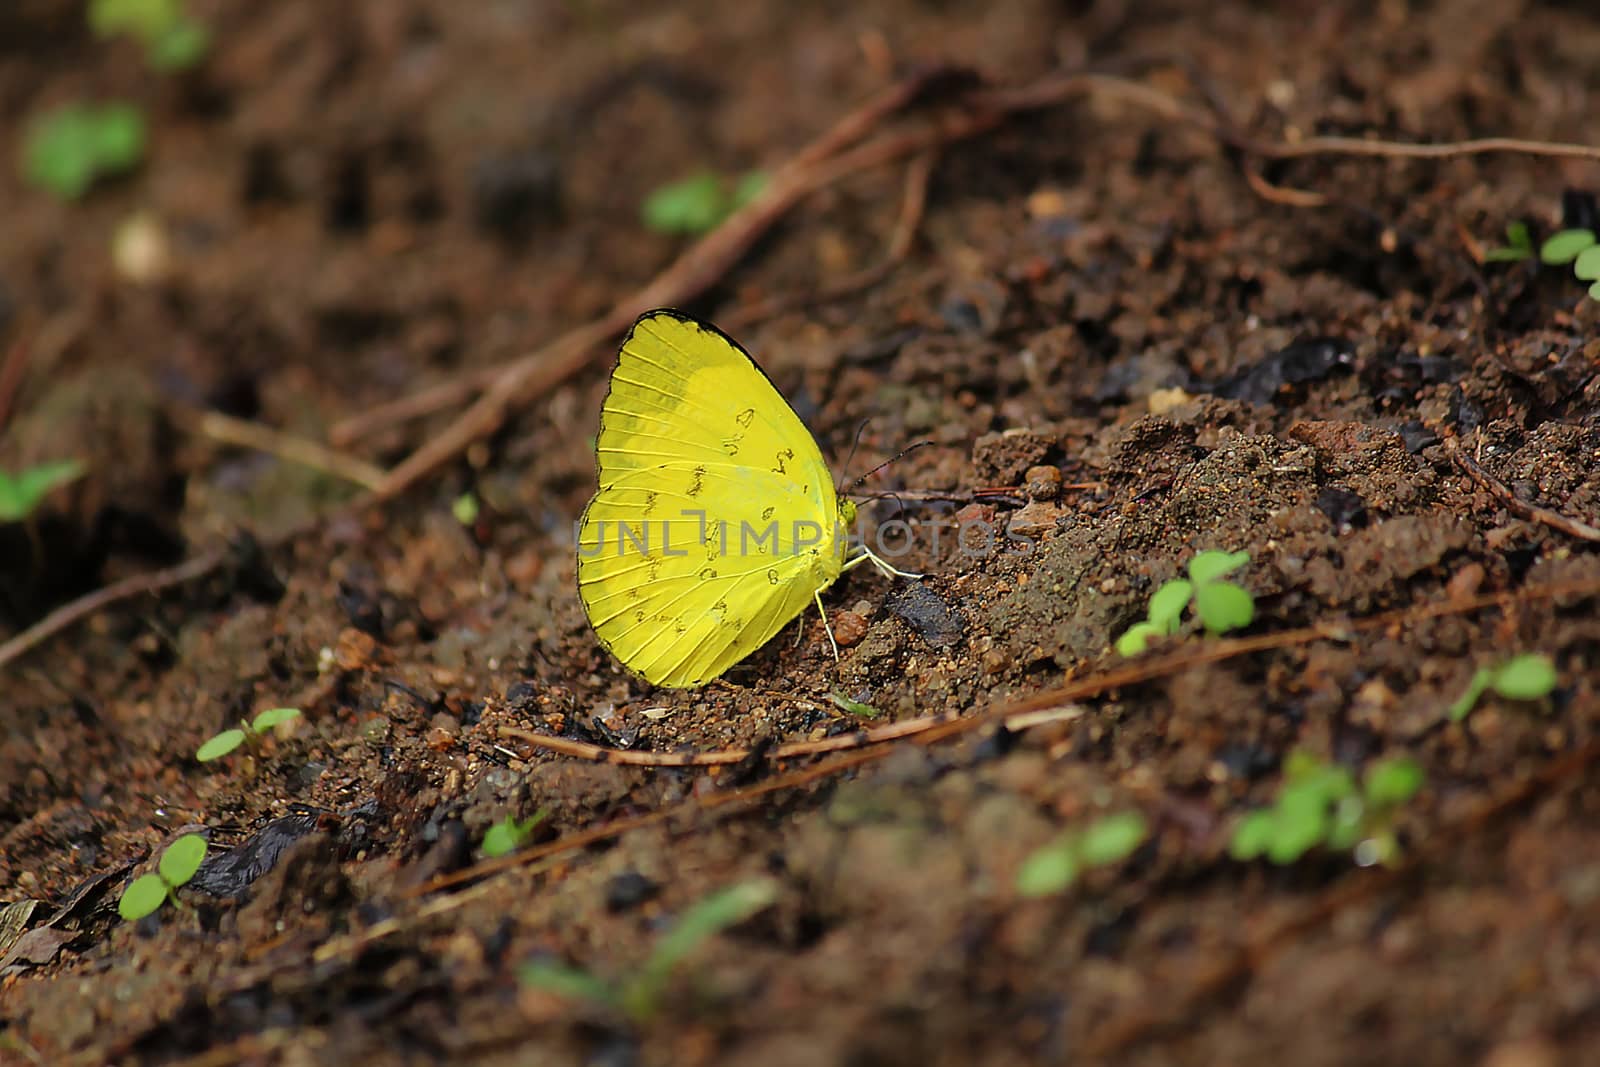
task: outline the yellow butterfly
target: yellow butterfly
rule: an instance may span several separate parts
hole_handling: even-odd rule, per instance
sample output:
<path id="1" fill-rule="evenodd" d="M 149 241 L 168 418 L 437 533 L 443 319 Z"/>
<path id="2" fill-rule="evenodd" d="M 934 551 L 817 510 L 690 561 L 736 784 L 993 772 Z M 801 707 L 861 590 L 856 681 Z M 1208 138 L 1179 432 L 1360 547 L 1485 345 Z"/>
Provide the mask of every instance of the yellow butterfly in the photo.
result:
<path id="1" fill-rule="evenodd" d="M 862 547 L 848 560 L 845 546 L 857 512 L 852 502 L 840 499 L 817 444 L 803 423 L 748 353 L 715 327 L 669 308 L 642 314 L 623 341 L 604 404 L 596 447 L 599 488 L 583 512 L 578 535 L 577 580 L 584 609 L 602 645 L 632 671 L 657 686 L 694 687 L 706 684 L 755 651 L 802 611 L 845 570 L 869 559 L 887 573 L 908 577 Z"/>

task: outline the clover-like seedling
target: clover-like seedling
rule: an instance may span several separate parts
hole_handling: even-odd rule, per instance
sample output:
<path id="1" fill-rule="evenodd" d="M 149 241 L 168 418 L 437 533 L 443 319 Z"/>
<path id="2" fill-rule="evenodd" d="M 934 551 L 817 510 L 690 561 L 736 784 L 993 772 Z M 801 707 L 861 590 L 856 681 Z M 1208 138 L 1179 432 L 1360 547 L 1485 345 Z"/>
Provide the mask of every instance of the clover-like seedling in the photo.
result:
<path id="1" fill-rule="evenodd" d="M 520 821 L 509 815 L 493 825 L 486 831 L 480 848 L 487 857 L 499 857 L 515 851 L 528 841 L 534 829 L 548 817 L 548 808 L 541 808 L 527 819 Z"/>
<path id="2" fill-rule="evenodd" d="M 1137 810 L 1106 815 L 1080 830 L 1068 831 L 1030 854 L 1019 869 L 1016 880 L 1016 891 L 1025 898 L 1053 895 L 1069 888 L 1083 871 L 1120 862 L 1141 845 L 1149 833 L 1144 817 Z"/>
<path id="3" fill-rule="evenodd" d="M 203 861 L 207 851 L 207 842 L 201 834 L 187 834 L 179 838 L 170 845 L 159 860 L 156 873 L 148 873 L 137 878 L 126 887 L 119 901 L 118 909 L 122 919 L 136 921 L 154 912 L 169 900 L 179 905 L 174 891 L 191 880 Z"/>
<path id="4" fill-rule="evenodd" d="M 81 197 L 98 179 L 130 170 L 142 159 L 146 138 L 145 120 L 141 112 L 131 104 L 115 103 L 98 107 L 76 104 L 66 105 L 33 122 L 27 133 L 22 157 L 24 177 L 31 183 L 69 201 Z"/>
<path id="5" fill-rule="evenodd" d="M 75 459 L 44 464 L 25 469 L 14 475 L 0 469 L 0 522 L 17 522 L 28 518 L 38 507 L 50 492 L 81 477 L 86 469 Z"/>
<path id="6" fill-rule="evenodd" d="M 225 730 L 203 743 L 197 751 L 195 757 L 198 762 L 209 762 L 229 754 L 245 743 L 255 744 L 260 734 L 301 715 L 300 709 L 284 707 L 262 711 L 250 722 L 242 722 L 239 728 Z"/>
<path id="7" fill-rule="evenodd" d="M 1358 865 L 1389 864 L 1399 856 L 1399 843 L 1392 824 L 1395 815 L 1421 788 L 1424 778 L 1420 767 L 1410 758 L 1399 757 L 1374 763 L 1359 786 L 1347 768 L 1321 761 L 1307 752 L 1296 751 L 1285 761 L 1284 780 L 1273 807 L 1252 812 L 1236 826 L 1229 852 L 1238 861 L 1263 857 L 1278 865 L 1292 864 L 1314 847 L 1322 846 L 1334 851 L 1353 850 Z"/>
<path id="8" fill-rule="evenodd" d="M 1586 229 L 1570 229 L 1557 232 L 1545 241 L 1540 247 L 1540 260 L 1548 265 L 1571 265 L 1575 276 L 1579 279 L 1590 283 L 1589 295 L 1592 299 L 1600 300 L 1600 246 L 1593 231 Z"/>
<path id="9" fill-rule="evenodd" d="M 698 235 L 714 229 L 736 210 L 753 200 L 766 187 L 767 177 L 763 172 L 747 172 L 731 185 L 726 179 L 712 172 L 703 172 L 686 179 L 658 188 L 647 197 L 642 207 L 642 218 L 645 226 L 652 231 L 669 234 Z"/>
<path id="10" fill-rule="evenodd" d="M 621 1012 L 636 1022 L 646 1022 L 655 1016 L 670 978 L 688 956 L 711 938 L 764 910 L 776 897 L 777 885 L 769 879 L 758 879 L 722 889 L 689 908 L 657 942 L 637 972 L 620 981 L 609 981 L 586 970 L 559 963 L 539 960 L 524 965 L 518 970 L 521 984 L 569 1000 L 586 1000 Z"/>
<path id="11" fill-rule="evenodd" d="M 1172 579 L 1160 586 L 1150 599 L 1146 619 L 1129 628 L 1116 642 L 1115 648 L 1122 656 L 1134 656 L 1146 650 L 1151 640 L 1175 634 L 1180 627 L 1184 610 L 1192 604 L 1204 629 L 1213 636 L 1250 625 L 1254 615 L 1254 600 L 1246 589 L 1223 578 L 1248 562 L 1248 553 L 1207 550 L 1197 554 L 1188 565 L 1189 579 Z"/>
<path id="12" fill-rule="evenodd" d="M 1554 664 L 1550 657 L 1539 653 L 1525 653 L 1496 666 L 1480 668 L 1474 673 L 1467 689 L 1448 709 L 1448 716 L 1451 722 L 1460 722 L 1467 717 L 1485 692 L 1490 690 L 1507 699 L 1521 701 L 1536 701 L 1548 696 L 1555 688 L 1557 680 Z"/>
<path id="13" fill-rule="evenodd" d="M 1507 242 L 1505 246 L 1491 248 L 1485 251 L 1485 262 L 1511 262 L 1531 260 L 1535 254 L 1530 230 L 1526 223 L 1519 221 L 1508 222 L 1505 230 Z"/>

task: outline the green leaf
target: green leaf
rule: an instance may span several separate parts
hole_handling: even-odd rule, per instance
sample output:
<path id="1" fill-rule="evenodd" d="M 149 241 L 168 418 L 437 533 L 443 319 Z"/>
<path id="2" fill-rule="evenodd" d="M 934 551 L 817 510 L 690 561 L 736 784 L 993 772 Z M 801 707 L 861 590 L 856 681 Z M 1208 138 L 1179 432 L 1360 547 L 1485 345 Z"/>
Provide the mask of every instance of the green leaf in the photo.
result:
<path id="1" fill-rule="evenodd" d="M 747 919 L 769 906 L 778 894 L 776 884 L 770 880 L 758 879 L 728 887 L 702 900 L 683 913 L 671 929 L 658 940 L 652 952 L 635 977 L 623 990 L 623 1004 L 633 1018 L 650 1018 L 672 972 L 684 958 L 713 936 Z"/>
<path id="2" fill-rule="evenodd" d="M 301 713 L 300 709 L 289 707 L 281 707 L 262 711 L 254 719 L 252 725 L 253 731 L 259 734 L 299 717 Z"/>
<path id="3" fill-rule="evenodd" d="M 542 991 L 568 1000 L 586 1000 L 605 1004 L 616 1003 L 616 993 L 611 986 L 599 978 L 585 971 L 559 963 L 536 961 L 524 965 L 518 969 L 519 982 L 525 987 Z"/>
<path id="4" fill-rule="evenodd" d="M 1326 826 L 1324 842 L 1330 849 L 1343 850 L 1351 848 L 1362 839 L 1367 818 L 1367 805 L 1360 796 L 1348 796 L 1334 805 Z"/>
<path id="5" fill-rule="evenodd" d="M 1473 709 L 1493 679 L 1493 672 L 1486 668 L 1479 668 L 1474 674 L 1466 690 L 1448 709 L 1447 714 L 1451 722 L 1463 721 Z"/>
<path id="6" fill-rule="evenodd" d="M 1151 622 L 1143 621 L 1133 625 L 1115 643 L 1116 652 L 1125 657 L 1132 657 L 1142 653 L 1147 649 L 1151 639 L 1162 636 L 1162 630 Z"/>
<path id="7" fill-rule="evenodd" d="M 215 760 L 230 753 L 239 747 L 245 740 L 245 730 L 234 728 L 222 732 L 203 743 L 197 751 L 195 757 L 198 762 L 207 762 Z"/>
<path id="8" fill-rule="evenodd" d="M 1573 264 L 1574 274 L 1578 279 L 1593 282 L 1600 278 L 1600 245 L 1594 245 L 1583 250 L 1577 257 Z"/>
<path id="9" fill-rule="evenodd" d="M 508 818 L 491 826 L 486 832 L 480 846 L 485 855 L 495 857 L 506 855 L 514 851 L 521 844 L 522 838 L 513 819 Z"/>
<path id="10" fill-rule="evenodd" d="M 1489 249 L 1484 256 L 1487 262 L 1519 261 L 1533 258 L 1534 252 L 1529 228 L 1523 221 L 1513 221 L 1508 223 L 1505 230 L 1507 242 L 1507 247 Z"/>
<path id="11" fill-rule="evenodd" d="M 1266 853 L 1276 835 L 1276 821 L 1274 812 L 1269 808 L 1248 813 L 1236 827 L 1230 843 L 1230 854 L 1235 860 L 1246 861 L 1254 859 Z"/>
<path id="12" fill-rule="evenodd" d="M 1600 281 L 1597 281 L 1589 288 L 1588 293 L 1589 297 L 1596 301 L 1600 301 Z"/>
<path id="13" fill-rule="evenodd" d="M 1079 840 L 1077 849 L 1080 861 L 1087 868 L 1106 866 L 1120 861 L 1133 853 L 1144 841 L 1148 832 L 1147 824 L 1142 814 L 1136 811 L 1128 811 L 1105 816 L 1097 820 L 1086 829 Z"/>
<path id="14" fill-rule="evenodd" d="M 1576 259 L 1583 251 L 1596 243 L 1595 233 L 1586 229 L 1572 229 L 1558 232 L 1546 240 L 1540 248 L 1540 258 L 1546 265 L 1560 265 L 1569 263 Z"/>
<path id="15" fill-rule="evenodd" d="M 452 515 L 461 526 L 471 527 L 476 523 L 479 517 L 481 509 L 477 496 L 470 492 L 459 495 L 452 503 L 451 507 Z"/>
<path id="16" fill-rule="evenodd" d="M 1243 551 L 1231 553 L 1215 550 L 1208 550 L 1198 553 L 1190 563 L 1188 570 L 1191 580 L 1197 585 L 1203 585 L 1232 572 L 1249 562 L 1249 554 Z"/>
<path id="17" fill-rule="evenodd" d="M 1015 887 L 1019 895 L 1029 899 L 1053 895 L 1065 890 L 1076 880 L 1079 870 L 1076 843 L 1070 836 L 1063 836 L 1034 850 L 1025 860 L 1018 871 Z"/>
<path id="18" fill-rule="evenodd" d="M 856 716 L 866 718 L 876 718 L 880 716 L 881 712 L 871 705 L 853 700 L 835 691 L 828 694 L 831 701 L 843 711 Z"/>
<path id="19" fill-rule="evenodd" d="M 481 844 L 482 851 L 487 855 L 493 857 L 509 854 L 522 846 L 531 836 L 533 831 L 549 814 L 549 808 L 541 808 L 526 820 L 520 821 L 509 815 L 488 829 Z"/>
<path id="20" fill-rule="evenodd" d="M 1197 611 L 1206 630 L 1214 635 L 1245 627 L 1252 622 L 1254 614 L 1254 601 L 1248 591 L 1234 583 L 1221 581 L 1211 581 L 1198 585 L 1195 595 Z"/>
<path id="21" fill-rule="evenodd" d="M 146 137 L 145 122 L 142 113 L 131 104 L 113 103 L 100 108 L 92 125 L 94 157 L 100 172 L 110 174 L 130 169 L 142 158 Z"/>
<path id="22" fill-rule="evenodd" d="M 162 878 L 154 874 L 145 874 L 136 879 L 126 887 L 119 901 L 118 910 L 123 920 L 136 921 L 156 911 L 166 901 L 169 890 Z"/>
<path id="23" fill-rule="evenodd" d="M 647 228 L 660 233 L 697 235 L 714 229 L 729 214 L 730 202 L 722 179 L 714 173 L 704 172 L 687 179 L 658 188 L 647 197 L 642 208 L 643 223 Z"/>
<path id="24" fill-rule="evenodd" d="M 205 858 L 207 847 L 206 838 L 199 834 L 187 834 L 175 840 L 162 856 L 158 865 L 159 874 L 169 886 L 176 887 L 187 883 L 193 876 Z"/>
<path id="25" fill-rule="evenodd" d="M 30 183 L 68 200 L 82 196 L 97 178 L 131 169 L 142 158 L 146 137 L 143 115 L 130 104 L 112 104 L 97 108 L 74 104 L 57 109 L 30 125 L 23 153 L 23 174 Z"/>
<path id="26" fill-rule="evenodd" d="M 1294 862 L 1325 839 L 1327 832 L 1328 816 L 1326 804 L 1321 797 L 1303 796 L 1296 802 L 1290 802 L 1294 794 L 1286 794 L 1280 801 L 1276 813 L 1274 833 L 1266 851 L 1267 859 L 1276 864 L 1283 865 Z"/>
<path id="27" fill-rule="evenodd" d="M 1148 608 L 1148 622 L 1164 635 L 1174 634 L 1180 625 L 1182 613 L 1192 597 L 1193 587 L 1190 581 L 1182 579 L 1173 579 L 1162 584 L 1151 597 Z"/>
<path id="28" fill-rule="evenodd" d="M 1367 772 L 1365 782 L 1365 796 L 1370 805 L 1382 808 L 1398 807 L 1410 800 L 1420 789 L 1424 781 L 1424 772 L 1416 761 L 1407 757 L 1397 757 L 1375 763 Z"/>
<path id="29" fill-rule="evenodd" d="M 1503 664 L 1492 672 L 1490 684 L 1499 695 L 1511 700 L 1537 700 L 1549 695 L 1557 685 L 1557 677 L 1553 661 L 1546 655 L 1534 653 L 1517 656 Z"/>
<path id="30" fill-rule="evenodd" d="M 44 464 L 26 469 L 14 476 L 0 470 L 0 522 L 16 522 L 28 517 L 51 491 L 82 476 L 85 470 L 84 466 L 75 459 Z"/>

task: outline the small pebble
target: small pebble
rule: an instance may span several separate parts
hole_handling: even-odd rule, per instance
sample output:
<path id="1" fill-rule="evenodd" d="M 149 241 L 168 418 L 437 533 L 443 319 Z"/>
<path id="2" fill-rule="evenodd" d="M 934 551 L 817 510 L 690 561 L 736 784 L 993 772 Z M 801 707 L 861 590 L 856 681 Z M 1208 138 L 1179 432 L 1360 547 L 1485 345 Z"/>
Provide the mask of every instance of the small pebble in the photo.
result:
<path id="1" fill-rule="evenodd" d="M 852 647 L 860 642 L 866 635 L 869 624 L 866 618 L 854 611 L 848 610 L 840 610 L 832 614 L 831 625 L 835 641 L 842 648 Z"/>
<path id="2" fill-rule="evenodd" d="M 1012 516 L 1007 528 L 1012 536 L 1031 539 L 1038 539 L 1056 530 L 1057 520 L 1062 513 L 1060 508 L 1053 504 L 1041 501 L 1034 501 L 1022 508 Z"/>
<path id="3" fill-rule="evenodd" d="M 1060 493 L 1063 479 L 1059 468 L 1051 465 L 1032 466 L 1026 471 L 1024 485 L 1026 495 L 1031 499 L 1037 501 L 1047 501 L 1056 499 Z"/>

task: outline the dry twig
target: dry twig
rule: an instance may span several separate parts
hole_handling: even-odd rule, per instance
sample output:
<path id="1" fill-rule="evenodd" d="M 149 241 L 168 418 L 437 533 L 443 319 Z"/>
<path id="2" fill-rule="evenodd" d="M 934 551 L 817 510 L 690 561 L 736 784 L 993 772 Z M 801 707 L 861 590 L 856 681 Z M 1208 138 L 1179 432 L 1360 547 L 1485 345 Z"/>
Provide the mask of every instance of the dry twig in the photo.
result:
<path id="1" fill-rule="evenodd" d="M 1516 513 L 1573 537 L 1590 541 L 1600 541 L 1600 528 L 1566 516 L 1556 511 L 1532 504 L 1515 495 L 1511 489 L 1495 478 L 1462 449 L 1457 438 L 1450 438 L 1445 441 L 1447 451 L 1454 462 L 1478 484 Z"/>

